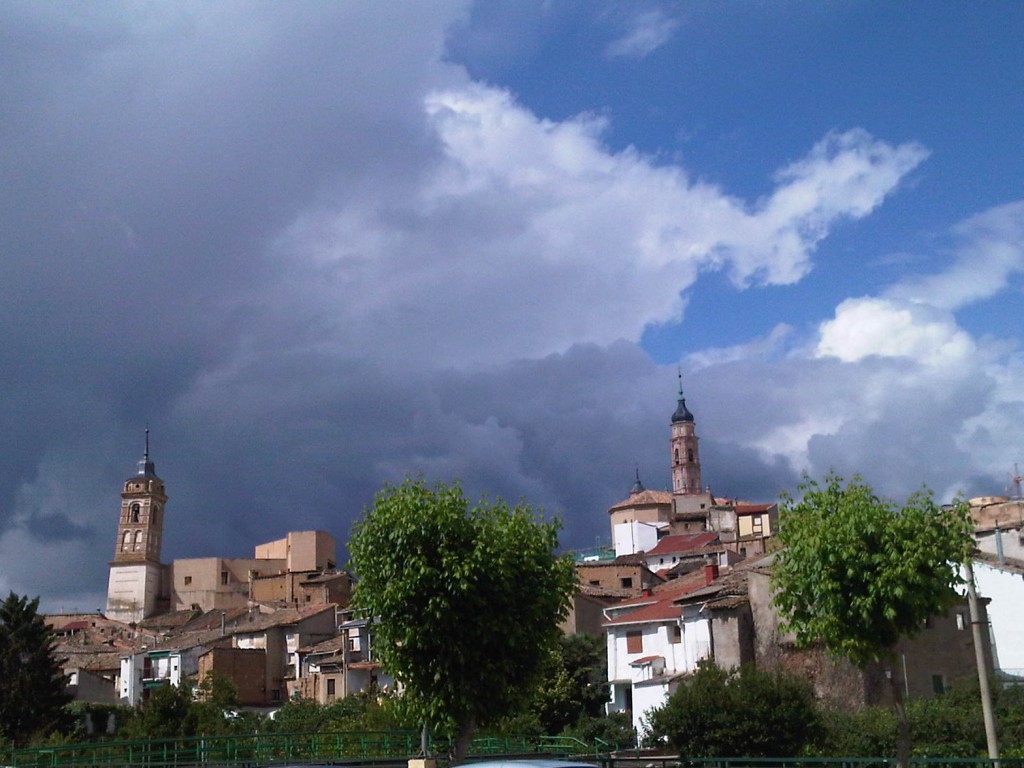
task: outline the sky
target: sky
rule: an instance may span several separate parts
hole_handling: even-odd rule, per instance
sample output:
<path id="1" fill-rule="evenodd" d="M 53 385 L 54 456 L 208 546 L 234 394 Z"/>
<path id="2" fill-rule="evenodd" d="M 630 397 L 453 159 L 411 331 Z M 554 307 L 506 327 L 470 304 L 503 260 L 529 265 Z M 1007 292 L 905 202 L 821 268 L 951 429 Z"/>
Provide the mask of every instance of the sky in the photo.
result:
<path id="1" fill-rule="evenodd" d="M 253 546 L 293 530 L 324 529 L 343 543 L 377 491 L 410 475 L 463 483 L 468 495 L 526 501 L 563 521 L 562 546 L 584 548 L 609 537 L 607 508 L 626 497 L 637 471 L 648 488 L 669 488 L 669 424 L 681 381 L 698 429 L 704 481 L 719 495 L 770 502 L 808 476 L 860 473 L 880 493 L 900 499 L 925 485 L 940 499 L 1006 492 L 1016 462 L 1024 463 L 1024 355 L 1021 350 L 1024 268 L 1024 9 L 1016 2 L 962 3 L 538 0 L 49 3 L 0 3 L 0 590 L 39 596 L 46 611 L 101 609 L 115 544 L 121 482 L 135 472 L 149 427 L 152 458 L 169 491 L 162 558 L 251 555 Z"/>

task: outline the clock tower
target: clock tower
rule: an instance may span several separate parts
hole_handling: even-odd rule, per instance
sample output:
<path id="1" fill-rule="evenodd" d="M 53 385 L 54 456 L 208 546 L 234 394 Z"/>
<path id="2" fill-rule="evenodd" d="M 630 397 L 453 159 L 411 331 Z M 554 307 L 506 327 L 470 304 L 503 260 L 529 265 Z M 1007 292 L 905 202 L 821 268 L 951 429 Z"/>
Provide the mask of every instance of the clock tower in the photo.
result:
<path id="1" fill-rule="evenodd" d="M 157 475 L 149 451 L 149 431 L 147 427 L 145 451 L 136 474 L 128 478 L 122 485 L 120 512 L 113 558 L 110 562 L 106 616 L 110 618 L 127 622 L 136 622 L 156 613 L 163 590 L 165 567 L 160 561 L 160 556 L 165 505 L 167 500 L 163 482 Z"/>

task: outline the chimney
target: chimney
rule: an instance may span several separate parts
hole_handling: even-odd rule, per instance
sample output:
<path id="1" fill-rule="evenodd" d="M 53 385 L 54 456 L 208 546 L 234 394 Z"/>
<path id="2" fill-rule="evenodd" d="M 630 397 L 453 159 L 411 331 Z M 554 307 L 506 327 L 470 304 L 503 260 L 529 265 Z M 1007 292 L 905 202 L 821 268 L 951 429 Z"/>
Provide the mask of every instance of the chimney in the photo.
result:
<path id="1" fill-rule="evenodd" d="M 719 575 L 719 567 L 717 562 L 709 562 L 704 565 L 705 584 L 710 585 Z"/>

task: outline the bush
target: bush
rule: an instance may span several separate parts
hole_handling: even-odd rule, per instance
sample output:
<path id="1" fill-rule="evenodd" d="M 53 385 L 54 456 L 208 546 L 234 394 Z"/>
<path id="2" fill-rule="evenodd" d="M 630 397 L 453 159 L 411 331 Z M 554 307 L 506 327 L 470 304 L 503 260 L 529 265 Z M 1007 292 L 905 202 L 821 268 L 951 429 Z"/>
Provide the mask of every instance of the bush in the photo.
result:
<path id="1" fill-rule="evenodd" d="M 987 747 L 979 688 L 976 681 L 965 682 L 936 697 L 911 700 L 906 707 L 912 736 L 912 752 L 915 756 L 930 757 L 974 757 L 985 754 Z"/>
<path id="2" fill-rule="evenodd" d="M 787 673 L 749 668 L 725 671 L 712 664 L 702 663 L 691 677 L 676 690 L 663 707 L 653 711 L 649 721 L 650 739 L 667 742 L 682 755 L 689 757 L 779 757 L 797 755 L 811 739 L 819 722 L 818 713 L 811 688 L 806 682 Z"/>
<path id="3" fill-rule="evenodd" d="M 614 749 L 623 749 L 635 746 L 635 734 L 630 715 L 625 712 L 616 712 L 603 716 L 582 718 L 571 728 L 566 731 L 565 735 L 572 736 L 591 745 L 599 740 L 609 745 Z"/>
<path id="4" fill-rule="evenodd" d="M 839 757 L 892 757 L 896 750 L 896 722 L 895 715 L 891 708 L 874 706 L 853 712 L 828 708 L 821 710 L 819 714 L 821 726 L 818 736 L 805 750 L 806 754 L 816 756 Z"/>

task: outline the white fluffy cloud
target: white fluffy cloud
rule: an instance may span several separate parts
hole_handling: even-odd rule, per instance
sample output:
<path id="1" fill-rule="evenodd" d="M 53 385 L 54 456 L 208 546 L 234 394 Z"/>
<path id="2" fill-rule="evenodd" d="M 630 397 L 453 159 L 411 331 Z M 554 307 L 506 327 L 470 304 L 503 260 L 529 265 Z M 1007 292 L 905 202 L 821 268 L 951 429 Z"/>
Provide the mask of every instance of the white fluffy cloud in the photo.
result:
<path id="1" fill-rule="evenodd" d="M 993 208 L 968 219 L 956 227 L 955 232 L 960 241 L 954 262 L 950 268 L 940 273 L 908 279 L 893 287 L 888 295 L 951 310 L 955 310 L 994 296 L 1006 288 L 1014 276 L 1024 272 L 1024 202 L 1019 201 Z"/>
<path id="2" fill-rule="evenodd" d="M 632 149 L 613 153 L 602 142 L 603 120 L 585 115 L 559 123 L 537 117 L 502 90 L 473 83 L 465 87 L 432 92 L 424 100 L 424 117 L 441 147 L 441 158 L 402 196 L 348 203 L 304 213 L 280 239 L 281 252 L 299 259 L 315 254 L 322 301 L 338 308 L 353 337 L 400 355 L 431 355 L 448 363 L 472 365 L 561 352 L 576 342 L 606 344 L 618 338 L 637 340 L 649 324 L 680 319 L 683 308 L 680 293 L 692 285 L 702 269 L 725 269 L 738 285 L 795 282 L 809 270 L 813 249 L 837 219 L 868 214 L 926 154 L 915 144 L 892 147 L 859 130 L 827 137 L 805 158 L 779 171 L 779 185 L 769 197 L 750 206 L 710 184 L 691 181 L 681 166 L 659 164 Z"/>
<path id="3" fill-rule="evenodd" d="M 668 42 L 675 33 L 679 25 L 678 20 L 668 15 L 661 8 L 637 13 L 628 18 L 626 33 L 606 46 L 605 54 L 612 58 L 641 58 L 648 55 Z"/>
<path id="4" fill-rule="evenodd" d="M 834 319 L 822 323 L 817 351 L 819 355 L 836 357 L 845 362 L 855 362 L 872 355 L 888 357 L 904 357 L 932 366 L 963 364 L 975 352 L 975 345 L 969 334 L 960 329 L 951 315 L 926 305 L 880 298 L 847 299 L 837 307 Z"/>

